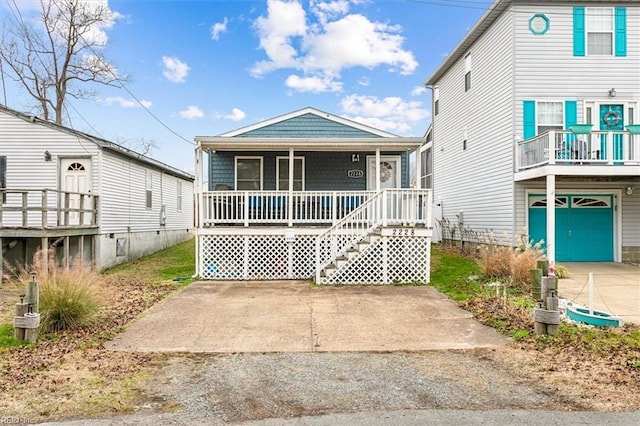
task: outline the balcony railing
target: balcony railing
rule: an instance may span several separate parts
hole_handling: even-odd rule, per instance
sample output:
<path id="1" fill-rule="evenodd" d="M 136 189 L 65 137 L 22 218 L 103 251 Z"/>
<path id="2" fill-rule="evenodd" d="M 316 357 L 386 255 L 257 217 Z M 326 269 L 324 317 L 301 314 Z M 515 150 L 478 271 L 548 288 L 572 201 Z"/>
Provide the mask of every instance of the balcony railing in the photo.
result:
<path id="1" fill-rule="evenodd" d="M 42 229 L 84 227 L 97 227 L 98 197 L 91 194 L 56 190 L 52 189 L 0 189 L 0 228 L 33 228 Z"/>
<path id="2" fill-rule="evenodd" d="M 517 151 L 517 170 L 520 171 L 545 165 L 635 165 L 640 164 L 640 135 L 622 131 L 596 131 L 586 134 L 576 134 L 569 131 L 550 131 L 533 138 L 518 142 Z"/>
<path id="3" fill-rule="evenodd" d="M 202 227 L 227 224 L 248 226 L 256 224 L 261 225 L 272 224 L 288 226 L 299 225 L 321 225 L 333 224 L 353 211 L 375 195 L 375 191 L 297 191 L 291 193 L 287 191 L 213 191 L 202 193 Z M 425 220 L 421 202 L 426 201 L 429 190 L 396 189 L 388 191 L 387 207 L 389 211 L 388 217 L 396 223 L 416 223 Z"/>

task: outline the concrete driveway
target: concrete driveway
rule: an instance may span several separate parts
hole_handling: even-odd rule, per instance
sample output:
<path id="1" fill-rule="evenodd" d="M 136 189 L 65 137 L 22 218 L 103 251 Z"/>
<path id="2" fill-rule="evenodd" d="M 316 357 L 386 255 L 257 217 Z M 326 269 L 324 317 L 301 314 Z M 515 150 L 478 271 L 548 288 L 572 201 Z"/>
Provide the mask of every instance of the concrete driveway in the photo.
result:
<path id="1" fill-rule="evenodd" d="M 594 276 L 595 289 L 593 295 L 594 309 L 605 311 L 617 315 L 625 322 L 640 324 L 640 267 L 618 263 L 593 263 L 589 262 L 579 263 L 561 263 L 569 270 L 569 278 L 559 280 L 559 296 L 588 307 L 589 294 L 588 285 L 588 278 L 589 272 L 593 272 Z"/>
<path id="2" fill-rule="evenodd" d="M 241 352 L 315 352 L 376 351 L 414 351 L 444 349 L 466 349 L 502 345 L 508 340 L 491 329 L 475 321 L 471 315 L 431 287 L 368 286 L 364 287 L 312 287 L 308 282 L 280 281 L 276 282 L 195 282 L 153 308 L 107 345 L 110 349 L 139 351 L 228 353 Z"/>

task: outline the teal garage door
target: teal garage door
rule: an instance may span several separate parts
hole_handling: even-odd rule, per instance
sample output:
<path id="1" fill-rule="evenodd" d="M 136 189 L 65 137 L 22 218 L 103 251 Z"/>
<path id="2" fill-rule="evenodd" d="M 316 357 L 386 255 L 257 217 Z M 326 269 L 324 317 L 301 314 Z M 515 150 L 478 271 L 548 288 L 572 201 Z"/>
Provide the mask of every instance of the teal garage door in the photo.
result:
<path id="1" fill-rule="evenodd" d="M 564 195 L 556 195 L 555 207 L 556 233 L 555 237 L 556 243 L 555 253 L 556 261 L 614 261 L 613 235 L 614 229 L 613 196 L 609 194 L 600 194 L 594 195 L 584 194 Z M 535 242 L 542 240 L 546 241 L 546 195 L 540 194 L 531 194 L 529 198 L 529 231 L 530 239 Z"/>

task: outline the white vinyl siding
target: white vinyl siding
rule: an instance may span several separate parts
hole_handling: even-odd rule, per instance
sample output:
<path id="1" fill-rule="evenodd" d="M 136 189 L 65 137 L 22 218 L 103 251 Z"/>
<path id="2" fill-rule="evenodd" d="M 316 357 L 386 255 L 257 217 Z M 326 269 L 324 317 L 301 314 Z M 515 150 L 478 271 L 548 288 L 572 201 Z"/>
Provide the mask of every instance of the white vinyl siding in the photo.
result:
<path id="1" fill-rule="evenodd" d="M 439 89 L 440 109 L 433 122 L 433 171 L 434 201 L 442 203 L 443 217 L 455 222 L 457 213 L 464 211 L 464 226 L 477 231 L 492 230 L 499 239 L 503 235 L 512 233 L 513 213 L 513 137 L 512 118 L 514 111 L 512 92 L 513 59 L 512 16 L 508 13 L 502 15 L 477 43 L 471 47 L 473 54 L 473 89 L 465 93 L 463 82 L 466 69 L 464 56 L 436 83 Z M 467 149 L 463 150 L 464 131 L 466 127 Z"/>

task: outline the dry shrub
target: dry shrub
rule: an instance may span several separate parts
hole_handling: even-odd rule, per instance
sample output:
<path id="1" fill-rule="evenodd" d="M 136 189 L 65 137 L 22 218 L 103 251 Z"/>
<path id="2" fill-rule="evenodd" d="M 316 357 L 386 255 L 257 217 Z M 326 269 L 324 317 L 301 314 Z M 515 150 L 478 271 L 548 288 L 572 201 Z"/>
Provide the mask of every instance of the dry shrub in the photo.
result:
<path id="1" fill-rule="evenodd" d="M 530 270 L 535 269 L 537 261 L 543 259 L 543 254 L 541 248 L 542 242 L 532 244 L 523 237 L 518 238 L 518 246 L 514 247 L 498 244 L 492 235 L 485 244 L 481 245 L 479 252 L 480 254 L 479 263 L 485 276 L 493 278 L 499 278 L 504 280 L 509 283 L 519 285 L 527 292 L 531 291 Z"/>
<path id="2" fill-rule="evenodd" d="M 21 283 L 26 288 L 28 282 L 32 280 L 32 271 L 36 273 L 36 280 L 39 284 L 39 311 L 41 315 L 41 331 L 57 331 L 76 328 L 94 323 L 103 304 L 101 293 L 104 278 L 94 271 L 86 271 L 84 265 L 79 265 L 67 268 L 56 265 L 54 252 L 50 250 L 46 252 L 47 257 L 47 271 L 43 267 L 42 256 L 46 254 L 40 250 L 35 254 L 32 265 L 18 270 L 14 279 L 17 283 Z"/>

